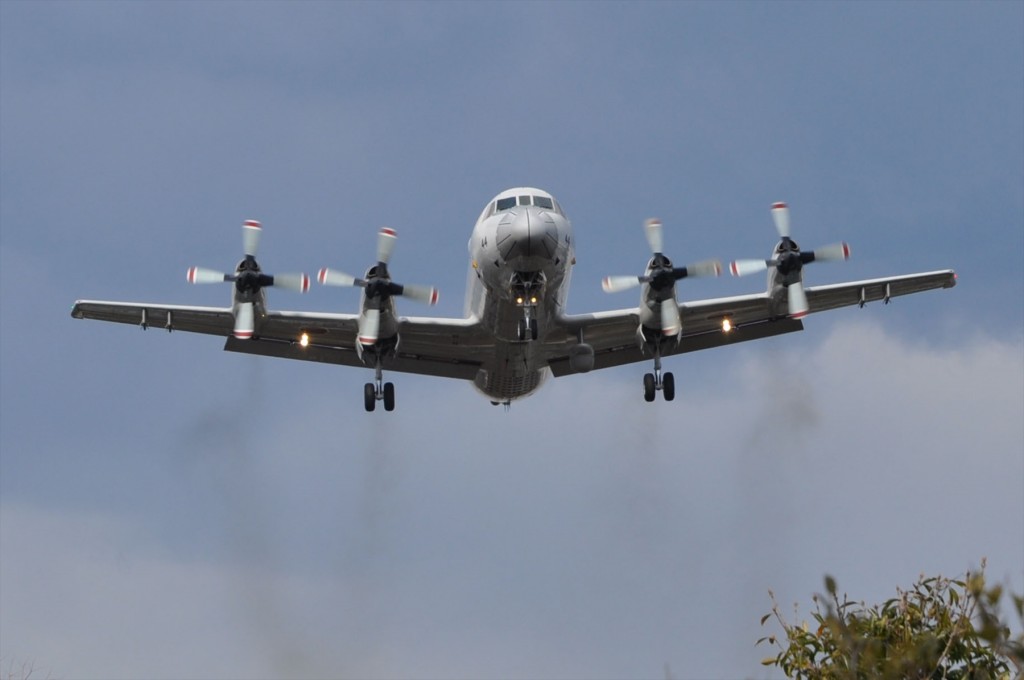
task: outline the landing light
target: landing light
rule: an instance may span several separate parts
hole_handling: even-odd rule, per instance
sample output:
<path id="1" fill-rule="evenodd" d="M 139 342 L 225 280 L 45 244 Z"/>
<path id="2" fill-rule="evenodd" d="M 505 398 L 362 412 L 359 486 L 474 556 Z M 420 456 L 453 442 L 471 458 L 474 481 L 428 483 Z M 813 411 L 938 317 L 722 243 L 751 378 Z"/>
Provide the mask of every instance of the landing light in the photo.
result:
<path id="1" fill-rule="evenodd" d="M 537 302 L 537 298 L 534 296 L 530 298 L 531 305 L 532 304 L 536 304 Z"/>
<path id="2" fill-rule="evenodd" d="M 522 297 L 517 297 L 516 299 L 516 303 L 520 305 L 523 304 L 524 300 Z"/>
<path id="3" fill-rule="evenodd" d="M 722 320 L 722 331 L 726 333 L 730 332 L 732 329 L 732 322 L 727 318 Z"/>
<path id="4" fill-rule="evenodd" d="M 308 333 L 303 332 L 300 337 L 299 342 L 300 346 L 304 348 L 308 346 L 309 342 L 309 338 Z"/>

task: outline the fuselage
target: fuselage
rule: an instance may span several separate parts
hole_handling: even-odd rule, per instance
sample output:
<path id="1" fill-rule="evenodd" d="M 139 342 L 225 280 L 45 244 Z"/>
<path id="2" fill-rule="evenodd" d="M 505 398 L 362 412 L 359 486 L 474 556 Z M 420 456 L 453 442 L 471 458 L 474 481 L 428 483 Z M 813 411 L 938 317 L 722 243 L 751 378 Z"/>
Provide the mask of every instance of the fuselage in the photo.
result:
<path id="1" fill-rule="evenodd" d="M 484 366 L 473 384 L 492 401 L 504 403 L 532 394 L 550 373 L 539 349 L 543 344 L 556 316 L 563 313 L 574 256 L 574 243 L 571 224 L 552 195 L 537 188 L 514 188 L 502 192 L 488 203 L 476 223 L 469 243 L 470 265 L 465 314 L 476 319 L 494 336 L 496 343 L 494 360 Z"/>

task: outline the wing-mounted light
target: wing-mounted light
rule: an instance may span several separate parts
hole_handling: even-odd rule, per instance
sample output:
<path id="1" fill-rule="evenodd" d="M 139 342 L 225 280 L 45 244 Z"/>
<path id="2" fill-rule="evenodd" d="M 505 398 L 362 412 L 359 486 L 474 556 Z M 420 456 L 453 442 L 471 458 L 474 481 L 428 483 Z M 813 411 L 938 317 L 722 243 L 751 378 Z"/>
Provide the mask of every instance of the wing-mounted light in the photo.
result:
<path id="1" fill-rule="evenodd" d="M 262 233 L 261 223 L 255 220 L 246 220 L 242 226 L 242 241 L 244 257 L 233 274 L 225 273 L 216 270 L 200 267 L 192 267 L 187 270 L 186 279 L 191 284 L 204 284 L 230 282 L 235 284 L 235 337 L 242 339 L 251 339 L 255 333 L 255 316 L 254 303 L 261 288 L 272 286 L 301 293 L 308 292 L 310 285 L 310 279 L 305 273 L 283 274 L 274 276 L 263 274 L 256 260 Z"/>
<path id="2" fill-rule="evenodd" d="M 788 204 L 781 202 L 772 205 L 771 211 L 774 223 L 781 240 L 775 251 L 773 258 L 765 260 L 749 259 L 733 261 L 730 265 L 730 271 L 735 276 L 743 276 L 773 268 L 778 272 L 780 284 L 787 289 L 788 314 L 792 318 L 798 319 L 807 315 L 809 308 L 803 284 L 802 268 L 806 264 L 816 261 L 832 261 L 849 259 L 851 252 L 849 245 L 844 242 L 829 245 L 810 251 L 802 252 L 791 237 L 791 225 Z"/>

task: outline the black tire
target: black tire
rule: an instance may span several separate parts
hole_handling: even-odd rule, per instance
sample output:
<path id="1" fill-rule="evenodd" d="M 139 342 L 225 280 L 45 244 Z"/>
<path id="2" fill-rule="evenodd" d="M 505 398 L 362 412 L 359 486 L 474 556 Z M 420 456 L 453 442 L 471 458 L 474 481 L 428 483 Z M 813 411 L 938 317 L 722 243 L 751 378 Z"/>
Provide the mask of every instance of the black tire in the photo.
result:
<path id="1" fill-rule="evenodd" d="M 374 412 L 376 401 L 376 395 L 374 383 L 366 383 L 364 386 L 364 407 L 367 412 Z"/>
<path id="2" fill-rule="evenodd" d="M 388 382 L 383 385 L 383 401 L 385 410 L 389 412 L 394 410 L 395 406 L 395 394 L 394 383 Z"/>
<path id="3" fill-rule="evenodd" d="M 663 375 L 663 393 L 665 401 L 673 401 L 675 394 L 674 375 L 670 372 L 668 372 Z"/>
<path id="4" fill-rule="evenodd" d="M 529 319 L 529 326 L 530 336 L 532 340 L 538 340 L 538 325 L 536 319 Z"/>
<path id="5" fill-rule="evenodd" d="M 524 341 L 527 336 L 527 323 L 525 319 L 520 319 L 517 326 L 517 336 L 519 341 Z"/>
<path id="6" fill-rule="evenodd" d="M 644 398 L 646 402 L 654 402 L 656 392 L 654 375 L 650 373 L 645 374 L 643 379 L 644 391 Z"/>

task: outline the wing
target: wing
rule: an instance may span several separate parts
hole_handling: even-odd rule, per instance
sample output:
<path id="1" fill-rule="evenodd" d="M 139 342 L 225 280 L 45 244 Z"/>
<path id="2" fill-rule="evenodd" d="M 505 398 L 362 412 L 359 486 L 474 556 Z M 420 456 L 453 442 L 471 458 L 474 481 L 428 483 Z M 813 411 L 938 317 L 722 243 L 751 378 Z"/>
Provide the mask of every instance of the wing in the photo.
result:
<path id="1" fill-rule="evenodd" d="M 957 277 L 952 269 L 932 272 L 813 287 L 806 289 L 810 312 L 824 311 L 854 304 L 862 306 L 868 302 L 882 300 L 888 303 L 889 298 L 941 288 L 951 288 L 956 285 Z"/>
<path id="2" fill-rule="evenodd" d="M 399 342 L 394 354 L 385 358 L 384 369 L 392 371 L 470 380 L 475 378 L 483 361 L 494 354 L 494 342 L 483 331 L 475 319 L 400 317 L 398 323 Z M 258 339 L 240 340 L 229 336 L 224 349 L 229 351 L 342 365 L 366 367 L 355 349 L 359 315 L 294 312 L 273 312 L 266 317 Z M 310 341 L 304 347 L 298 340 L 305 333 Z"/>
<path id="3" fill-rule="evenodd" d="M 99 301 L 78 301 L 72 311 L 72 316 L 170 330 L 202 333 L 226 337 L 225 349 L 234 352 L 352 366 L 366 367 L 355 349 L 359 315 L 280 311 L 270 312 L 259 320 L 259 337 L 243 341 L 233 337 L 234 318 L 229 308 L 219 308 Z M 399 342 L 395 355 L 387 358 L 385 365 L 386 370 L 472 380 L 485 358 L 494 354 L 494 344 L 473 319 L 402 317 L 399 321 Z M 305 347 L 300 341 L 304 333 L 309 339 Z"/>
<path id="4" fill-rule="evenodd" d="M 676 347 L 663 354 L 667 356 L 749 341 L 802 330 L 803 322 L 785 316 L 785 304 L 780 307 L 768 292 L 755 294 L 682 303 L 679 308 L 683 331 Z M 562 345 L 552 344 L 548 362 L 555 377 L 570 374 L 568 349 L 579 339 L 591 345 L 595 352 L 594 369 L 611 367 L 651 359 L 641 349 L 637 341 L 639 318 L 636 308 L 561 317 L 566 331 Z M 950 288 L 956 285 L 956 274 L 951 270 L 940 271 L 805 288 L 811 313 L 857 304 L 862 306 L 866 303 L 938 288 Z M 731 328 L 728 332 L 722 328 L 725 320 L 730 322 Z"/>
<path id="5" fill-rule="evenodd" d="M 78 319 L 91 319 L 136 325 L 145 329 L 150 327 L 226 336 L 233 332 L 234 318 L 230 308 L 222 308 L 99 301 L 86 301 L 75 302 L 71 316 Z"/>
<path id="6" fill-rule="evenodd" d="M 683 330 L 676 347 L 662 353 L 666 356 L 713 348 L 802 330 L 803 322 L 785 317 L 773 317 L 770 313 L 772 302 L 767 294 L 756 294 L 681 304 L 680 309 Z M 573 344 L 570 338 L 580 338 L 595 349 L 594 368 L 598 369 L 649 360 L 652 356 L 642 350 L 637 339 L 639 317 L 636 308 L 591 314 L 567 316 L 563 318 L 567 330 L 566 343 L 553 352 L 549 359 L 549 365 L 555 377 L 571 374 L 568 349 Z M 729 332 L 723 332 L 722 323 L 727 317 L 733 325 Z"/>

